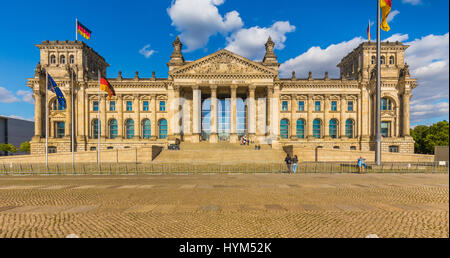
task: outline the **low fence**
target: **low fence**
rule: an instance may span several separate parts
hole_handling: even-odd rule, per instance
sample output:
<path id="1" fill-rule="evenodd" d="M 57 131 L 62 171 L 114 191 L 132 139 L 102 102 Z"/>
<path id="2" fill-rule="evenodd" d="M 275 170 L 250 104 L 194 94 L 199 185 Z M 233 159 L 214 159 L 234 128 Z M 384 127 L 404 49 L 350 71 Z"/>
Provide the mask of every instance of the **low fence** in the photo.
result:
<path id="1" fill-rule="evenodd" d="M 150 174 L 184 174 L 207 173 L 289 173 L 286 164 L 280 163 L 245 163 L 221 164 L 199 163 L 195 164 L 191 163 L 158 163 L 154 162 L 142 163 L 105 163 L 100 164 L 94 163 L 75 163 L 73 167 L 71 163 L 50 163 L 48 167 L 43 163 L 0 163 L 0 175 L 127 175 Z M 372 163 L 367 163 L 367 168 L 364 169 L 363 173 L 449 173 L 449 168 L 448 163 L 431 162 L 427 163 L 387 162 L 379 166 Z M 297 165 L 296 173 L 359 173 L 360 171 L 355 163 L 345 162 L 302 162 Z"/>

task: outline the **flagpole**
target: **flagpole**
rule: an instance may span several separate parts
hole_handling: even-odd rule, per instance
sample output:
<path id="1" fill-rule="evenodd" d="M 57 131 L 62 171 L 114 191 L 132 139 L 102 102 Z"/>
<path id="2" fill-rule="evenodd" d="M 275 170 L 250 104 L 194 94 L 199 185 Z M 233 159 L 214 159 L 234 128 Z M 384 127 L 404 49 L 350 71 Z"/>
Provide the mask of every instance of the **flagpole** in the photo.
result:
<path id="1" fill-rule="evenodd" d="M 100 167 L 101 158 L 100 153 L 100 136 L 101 132 L 100 117 L 100 79 L 101 75 L 100 74 L 100 70 L 98 70 L 98 81 L 99 85 L 98 90 L 98 130 L 97 128 L 98 132 L 97 134 L 98 138 L 98 166 Z"/>
<path id="2" fill-rule="evenodd" d="M 76 36 L 76 42 L 78 39 L 78 32 L 77 34 L 78 27 L 77 29 L 78 25 L 78 22 L 76 17 L 76 28 L 75 32 Z"/>
<path id="3" fill-rule="evenodd" d="M 48 92 L 47 94 L 48 88 L 48 72 L 46 69 L 46 77 L 45 94 L 45 117 L 46 135 L 45 133 L 46 139 L 45 145 L 46 163 L 46 167 L 48 171 Z"/>
<path id="4" fill-rule="evenodd" d="M 74 132 L 74 97 L 73 93 L 74 89 L 73 78 L 73 71 L 74 70 L 70 69 L 71 73 L 71 127 L 72 133 L 71 137 L 72 145 L 72 168 L 74 172 L 74 170 Z"/>
<path id="5" fill-rule="evenodd" d="M 381 120 L 380 122 L 381 117 L 380 106 L 381 102 L 380 97 L 381 93 L 381 89 L 380 82 L 381 78 L 380 73 L 381 73 L 380 64 L 380 0 L 377 0 L 377 46 L 376 50 L 377 60 L 377 67 L 376 90 L 376 123 L 375 134 L 376 140 L 375 159 L 376 165 L 381 165 Z"/>

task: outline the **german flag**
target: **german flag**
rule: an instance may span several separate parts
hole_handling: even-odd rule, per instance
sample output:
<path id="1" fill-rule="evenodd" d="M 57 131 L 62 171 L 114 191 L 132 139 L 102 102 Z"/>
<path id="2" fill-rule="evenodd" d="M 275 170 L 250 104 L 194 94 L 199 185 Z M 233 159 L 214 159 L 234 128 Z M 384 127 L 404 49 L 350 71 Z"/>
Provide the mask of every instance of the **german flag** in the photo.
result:
<path id="1" fill-rule="evenodd" d="M 380 27 L 385 31 L 389 31 L 390 29 L 390 28 L 387 22 L 387 18 L 391 10 L 391 0 L 380 0 L 380 5 L 382 12 L 382 22 Z"/>
<path id="2" fill-rule="evenodd" d="M 77 29 L 78 33 L 79 33 L 85 38 L 89 40 L 91 35 L 91 31 L 86 27 L 79 22 L 77 20 Z"/>
<path id="3" fill-rule="evenodd" d="M 111 98 L 111 96 L 115 96 L 116 95 L 114 90 L 112 86 L 110 84 L 105 78 L 101 78 L 100 81 L 100 90 L 104 91 L 108 93 L 108 100 L 112 99 Z"/>

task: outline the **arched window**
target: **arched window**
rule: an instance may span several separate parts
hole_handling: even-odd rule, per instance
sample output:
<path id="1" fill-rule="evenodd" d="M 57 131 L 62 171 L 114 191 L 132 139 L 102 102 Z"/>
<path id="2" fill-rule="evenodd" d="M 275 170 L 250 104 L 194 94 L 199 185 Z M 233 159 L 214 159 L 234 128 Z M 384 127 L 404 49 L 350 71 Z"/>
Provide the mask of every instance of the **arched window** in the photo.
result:
<path id="1" fill-rule="evenodd" d="M 98 119 L 94 119 L 92 123 L 92 138 L 97 139 L 99 136 L 99 121 Z M 100 125 L 101 127 L 101 122 Z"/>
<path id="2" fill-rule="evenodd" d="M 305 121 L 303 119 L 299 119 L 297 120 L 296 129 L 296 133 L 298 138 L 304 138 L 304 133 Z"/>
<path id="3" fill-rule="evenodd" d="M 128 119 L 127 121 L 126 119 L 126 138 L 128 139 L 132 139 L 134 136 L 135 135 L 134 130 L 134 121 L 132 119 Z"/>
<path id="4" fill-rule="evenodd" d="M 386 63 L 385 60 L 385 56 L 381 56 L 380 59 L 380 64 L 385 64 Z"/>
<path id="5" fill-rule="evenodd" d="M 69 59 L 69 63 L 72 64 L 74 64 L 74 55 L 70 55 Z"/>
<path id="6" fill-rule="evenodd" d="M 53 110 L 59 110 L 57 111 L 65 110 L 65 107 L 60 105 L 57 99 L 56 98 L 53 102 L 52 107 L 53 105 Z"/>
<path id="7" fill-rule="evenodd" d="M 377 57 L 373 56 L 371 58 L 371 64 L 374 65 L 376 64 L 376 58 Z"/>
<path id="8" fill-rule="evenodd" d="M 60 58 L 60 64 L 65 64 L 65 60 L 66 60 L 64 55 L 61 55 Z"/>
<path id="9" fill-rule="evenodd" d="M 335 119 L 331 119 L 329 122 L 329 134 L 331 138 L 337 138 L 337 120 Z"/>
<path id="10" fill-rule="evenodd" d="M 320 119 L 315 119 L 313 122 L 313 137 L 316 138 L 321 138 L 321 123 Z"/>
<path id="11" fill-rule="evenodd" d="M 347 119 L 345 125 L 345 133 L 348 138 L 353 138 L 354 136 L 353 132 L 354 130 L 354 121 L 351 119 Z"/>
<path id="12" fill-rule="evenodd" d="M 165 119 L 161 119 L 158 124 L 159 130 L 159 138 L 162 139 L 166 139 L 167 137 L 167 121 Z"/>
<path id="13" fill-rule="evenodd" d="M 50 58 L 50 63 L 52 64 L 56 64 L 56 56 L 55 55 L 51 55 Z"/>
<path id="14" fill-rule="evenodd" d="M 144 121 L 143 119 L 142 126 L 142 134 L 144 139 L 149 139 L 151 136 L 151 123 L 149 119 L 145 119 Z"/>
<path id="15" fill-rule="evenodd" d="M 392 110 L 393 106 L 392 108 L 392 102 L 390 98 L 385 97 L 381 99 L 381 110 L 385 111 L 388 110 Z"/>
<path id="16" fill-rule="evenodd" d="M 116 119 L 111 119 L 109 123 L 109 129 L 110 139 L 115 139 L 117 137 L 118 133 L 118 124 Z"/>
<path id="17" fill-rule="evenodd" d="M 280 137 L 283 139 L 287 139 L 289 136 L 289 121 L 286 119 L 282 119 L 280 123 Z"/>
<path id="18" fill-rule="evenodd" d="M 389 59 L 389 64 L 393 65 L 395 60 L 394 61 L 394 56 L 390 56 Z"/>

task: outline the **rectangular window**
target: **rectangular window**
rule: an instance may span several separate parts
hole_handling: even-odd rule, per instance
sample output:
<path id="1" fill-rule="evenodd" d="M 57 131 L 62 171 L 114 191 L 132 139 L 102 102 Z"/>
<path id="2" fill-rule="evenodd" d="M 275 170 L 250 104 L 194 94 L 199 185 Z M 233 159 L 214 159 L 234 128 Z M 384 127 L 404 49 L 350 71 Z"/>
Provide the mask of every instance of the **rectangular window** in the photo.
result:
<path id="1" fill-rule="evenodd" d="M 99 105 L 98 106 L 98 101 L 94 101 L 93 104 L 93 111 L 98 111 Z"/>
<path id="2" fill-rule="evenodd" d="M 288 111 L 288 101 L 282 101 L 282 111 Z"/>
<path id="3" fill-rule="evenodd" d="M 389 137 L 390 122 L 381 122 L 381 133 L 382 137 Z"/>
<path id="4" fill-rule="evenodd" d="M 299 111 L 304 111 L 304 101 L 299 101 L 298 106 Z"/>
<path id="5" fill-rule="evenodd" d="M 332 101 L 331 104 L 331 111 L 337 111 L 337 102 L 336 101 Z"/>
<path id="6" fill-rule="evenodd" d="M 315 101 L 315 111 L 320 111 L 321 109 L 321 105 L 320 101 Z"/>
<path id="7" fill-rule="evenodd" d="M 160 106 L 159 110 L 161 111 L 165 111 L 166 110 L 165 107 L 165 101 L 160 101 L 160 103 L 159 108 Z"/>
<path id="8" fill-rule="evenodd" d="M 110 101 L 110 111 L 115 111 L 115 101 Z"/>
<path id="9" fill-rule="evenodd" d="M 353 101 L 348 101 L 348 111 L 354 111 L 353 105 Z"/>
<path id="10" fill-rule="evenodd" d="M 63 138 L 65 135 L 65 122 L 56 122 L 56 137 L 59 138 Z"/>
<path id="11" fill-rule="evenodd" d="M 393 152 L 398 153 L 399 151 L 399 147 L 397 146 L 389 146 L 389 152 Z"/>
<path id="12" fill-rule="evenodd" d="M 132 111 L 132 101 L 127 101 L 126 104 L 126 111 Z"/>
<path id="13" fill-rule="evenodd" d="M 144 101 L 143 104 L 143 111 L 149 111 L 149 102 L 148 101 Z"/>

